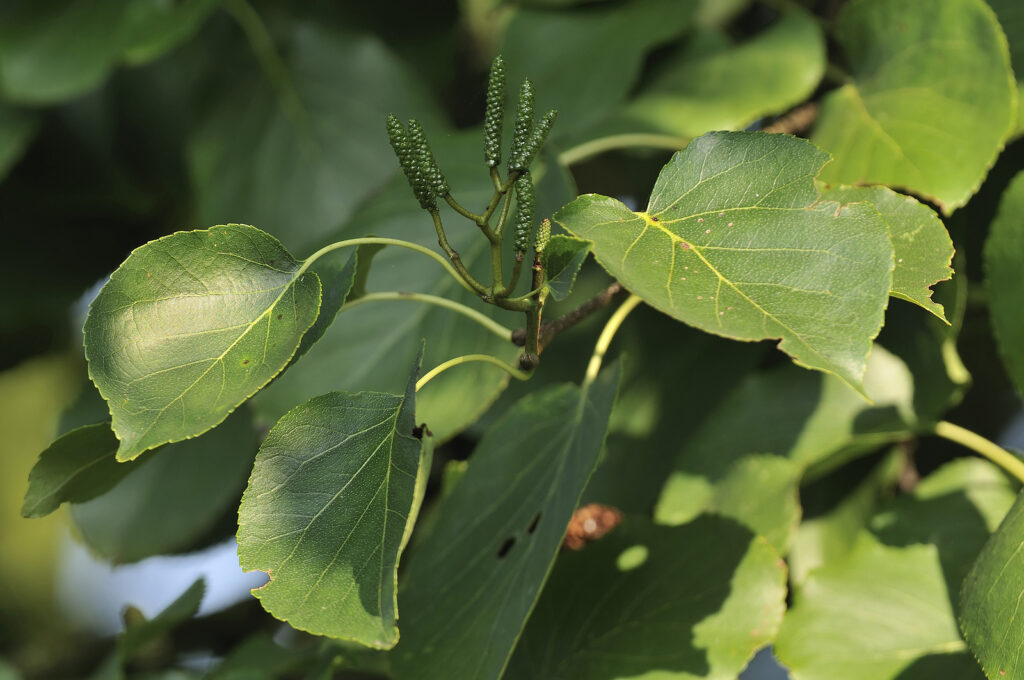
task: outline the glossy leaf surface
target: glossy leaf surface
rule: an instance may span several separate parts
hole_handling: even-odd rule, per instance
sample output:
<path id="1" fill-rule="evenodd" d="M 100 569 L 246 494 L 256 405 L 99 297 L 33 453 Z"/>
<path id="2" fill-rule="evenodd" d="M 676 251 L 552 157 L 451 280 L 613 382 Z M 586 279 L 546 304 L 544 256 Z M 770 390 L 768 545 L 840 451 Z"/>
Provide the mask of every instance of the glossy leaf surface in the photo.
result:
<path id="1" fill-rule="evenodd" d="M 708 133 L 675 155 L 659 176 L 646 212 L 634 213 L 617 200 L 597 195 L 584 195 L 563 208 L 554 216 L 570 233 L 593 242 L 596 259 L 627 288 L 661 311 L 706 331 L 741 340 L 780 339 L 779 347 L 803 366 L 833 373 L 860 392 L 871 340 L 881 326 L 891 280 L 892 250 L 887 230 L 874 209 L 861 203 L 847 206 L 819 201 L 813 181 L 828 157 L 808 143 L 791 137 L 758 133 Z"/>
<path id="2" fill-rule="evenodd" d="M 312 399 L 289 412 L 272 429 L 260 449 L 239 513 L 239 557 L 243 569 L 266 571 L 271 581 L 253 592 L 270 613 L 294 627 L 320 635 L 355 640 L 373 647 L 390 648 L 398 640 L 397 571 L 399 558 L 418 510 L 417 479 L 421 461 L 426 456 L 425 471 L 418 475 L 425 480 L 432 445 L 425 431 L 416 430 L 414 404 L 416 369 L 404 395 L 334 392 Z"/>
<path id="3" fill-rule="evenodd" d="M 112 276 L 91 305 L 84 331 L 90 376 L 110 407 L 113 429 L 120 440 L 118 460 L 130 460 L 154 446 L 199 435 L 222 421 L 231 411 L 266 384 L 289 363 L 307 329 L 315 322 L 320 304 L 319 277 L 308 272 L 271 236 L 251 226 L 230 225 L 190 232 L 179 232 L 137 248 Z"/>

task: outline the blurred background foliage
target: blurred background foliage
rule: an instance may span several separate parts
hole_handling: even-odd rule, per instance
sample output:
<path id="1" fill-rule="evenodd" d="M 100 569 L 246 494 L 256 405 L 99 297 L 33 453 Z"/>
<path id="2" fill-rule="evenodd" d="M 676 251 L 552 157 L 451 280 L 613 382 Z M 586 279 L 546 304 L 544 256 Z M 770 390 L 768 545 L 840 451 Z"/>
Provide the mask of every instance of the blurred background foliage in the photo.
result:
<path id="1" fill-rule="evenodd" d="M 220 545 L 234 532 L 234 509 L 256 445 L 249 425 L 196 445 L 236 451 L 235 459 L 181 455 L 171 469 L 147 462 L 128 487 L 39 521 L 18 517 L 29 468 L 56 433 L 104 418 L 104 406 L 86 379 L 80 336 L 85 307 L 97 286 L 136 246 L 174 231 L 241 221 L 268 230 L 301 258 L 328 240 L 372 233 L 432 242 L 431 231 L 400 178 L 383 128 L 390 111 L 422 120 L 459 195 L 485 179 L 478 156 L 486 71 L 495 53 L 504 53 L 511 84 L 527 73 L 538 87 L 538 109 L 559 108 L 560 118 L 540 170 L 541 209 L 546 215 L 578 193 L 603 192 L 640 206 L 670 153 L 706 130 L 770 127 L 800 102 L 817 100 L 845 78 L 829 66 L 840 51 L 827 30 L 843 3 L 833 0 L 790 3 L 741 0 L 460 0 L 366 2 L 242 0 L 5 0 L 0 3 L 0 212 L 5 254 L 0 272 L 0 409 L 4 470 L 0 482 L 0 655 L 31 677 L 78 677 L 97 667 L 112 647 L 92 640 L 115 631 L 122 594 L 88 580 L 93 560 L 120 562 Z M 1024 165 L 1024 145 L 1010 143 L 973 199 L 945 221 L 958 246 L 957 277 L 938 288 L 953 326 L 946 326 L 893 299 L 871 370 L 877 373 L 876 404 L 869 407 L 828 378 L 792 367 L 780 353 L 694 332 L 647 308 L 622 331 L 621 350 L 631 357 L 606 456 L 584 497 L 674 524 L 713 509 L 755 525 L 782 553 L 791 550 L 795 580 L 849 546 L 833 538 L 868 524 L 893 489 L 935 469 L 960 452 L 935 439 L 916 440 L 907 433 L 941 416 L 996 438 L 1019 412 L 1019 401 L 997 358 L 984 304 L 980 251 L 1004 186 Z M 332 388 L 392 388 L 405 368 L 393 359 L 428 335 L 428 366 L 494 341 L 434 310 L 398 306 L 353 310 L 351 323 L 337 324 L 318 351 L 266 391 L 241 416 L 264 428 L 297 401 Z M 496 412 L 539 383 L 579 377 L 599 318 L 566 332 L 551 348 L 535 381 L 511 386 L 474 425 L 506 380 L 485 367 L 440 378 L 425 407 L 448 443 L 437 458 L 448 479 Z M 238 581 L 221 605 L 242 600 L 174 641 L 181 648 L 224 654 L 246 636 L 276 630 Z M 390 287 L 448 294 L 440 277 L 387 252 L 379 262 Z M 896 546 L 915 530 L 907 501 L 875 519 L 878 540 Z M 765 491 L 762 507 L 730 499 L 730 489 L 752 474 Z M 579 283 L 580 299 L 608 284 L 606 274 L 589 265 Z M 150 617 L 183 591 L 188 578 L 149 602 Z M 1011 3 L 994 3 L 1007 24 L 1023 16 Z M 196 479 L 232 480 L 214 492 L 187 482 Z M 167 649 L 147 650 L 153 665 L 168 657 Z M 376 329 L 391 329 L 381 350 Z"/>

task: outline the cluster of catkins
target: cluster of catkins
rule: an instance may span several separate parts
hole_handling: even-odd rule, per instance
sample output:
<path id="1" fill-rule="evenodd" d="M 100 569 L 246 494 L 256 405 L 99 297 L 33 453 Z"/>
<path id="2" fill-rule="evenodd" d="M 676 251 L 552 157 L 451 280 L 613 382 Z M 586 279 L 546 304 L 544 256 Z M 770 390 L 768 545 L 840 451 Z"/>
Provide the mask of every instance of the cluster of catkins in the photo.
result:
<path id="1" fill-rule="evenodd" d="M 524 79 L 521 87 L 508 160 L 509 177 L 513 180 L 517 206 L 514 230 L 514 247 L 519 258 L 527 249 L 532 236 L 535 210 L 535 195 L 529 167 L 546 139 L 558 114 L 553 109 L 535 122 L 534 117 L 535 96 L 533 86 L 529 79 Z M 433 155 L 422 126 L 414 118 L 405 127 L 393 113 L 386 119 L 389 138 L 404 173 L 421 207 L 432 212 L 437 212 L 436 197 L 445 198 L 450 192 L 450 188 Z M 501 138 L 504 126 L 505 70 L 501 55 L 495 58 L 491 68 L 488 83 L 484 124 L 484 156 L 488 167 L 495 168 L 501 164 Z M 543 250 L 545 244 L 538 239 L 534 248 L 539 252 Z"/>

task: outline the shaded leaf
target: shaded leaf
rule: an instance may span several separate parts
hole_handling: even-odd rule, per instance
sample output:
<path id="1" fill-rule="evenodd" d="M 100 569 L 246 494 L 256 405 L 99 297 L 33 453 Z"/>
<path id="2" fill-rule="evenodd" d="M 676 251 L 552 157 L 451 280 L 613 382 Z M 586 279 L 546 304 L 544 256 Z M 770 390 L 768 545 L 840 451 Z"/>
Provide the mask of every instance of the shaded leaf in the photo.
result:
<path id="1" fill-rule="evenodd" d="M 554 235 L 550 240 L 542 254 L 541 260 L 547 277 L 547 283 L 551 296 L 556 300 L 562 300 L 568 297 L 575 282 L 576 277 L 590 250 L 590 242 L 562 235 Z"/>
<path id="2" fill-rule="evenodd" d="M 831 373 L 863 393 L 862 380 L 872 339 L 881 327 L 891 281 L 892 249 L 886 229 L 874 208 L 863 204 L 842 205 L 820 202 L 813 181 L 828 157 L 802 139 L 759 133 L 708 133 L 677 154 L 661 171 L 646 212 L 636 214 L 614 199 L 596 195 L 582 196 L 555 213 L 555 219 L 574 235 L 593 241 L 595 258 L 627 288 L 661 311 L 706 331 L 741 340 L 780 339 L 779 348 L 791 355 L 798 364 Z"/>
<path id="3" fill-rule="evenodd" d="M 1021 651 L 1024 646 L 1024 619 L 1018 616 L 1024 595 L 1024 494 L 1021 494 L 994 534 L 985 545 L 964 582 L 960 597 L 961 613 L 960 620 L 962 629 L 971 649 L 990 679 L 1020 680 L 1024 675 Z"/>
<path id="4" fill-rule="evenodd" d="M 358 264 L 361 247 L 356 247 L 347 259 L 338 251 L 330 253 L 314 262 L 310 268 L 311 272 L 315 273 L 321 282 L 322 288 L 321 302 L 316 319 L 302 337 L 300 344 L 291 361 L 296 361 L 308 351 L 326 332 L 349 297 L 355 285 L 355 280 L 360 268 Z"/>
<path id="5" fill-rule="evenodd" d="M 18 160 L 37 132 L 39 125 L 37 117 L 31 112 L 13 107 L 0 100 L 0 182 Z"/>
<path id="6" fill-rule="evenodd" d="M 534 392 L 517 403 L 485 435 L 470 460 L 469 469 L 444 502 L 430 537 L 418 546 L 409 566 L 403 591 L 402 642 L 395 650 L 392 660 L 395 678 L 499 678 L 557 554 L 569 521 L 600 453 L 619 378 L 618 364 L 605 370 L 589 388 L 561 385 Z"/>
<path id="7" fill-rule="evenodd" d="M 120 440 L 117 460 L 129 460 L 158 445 L 196 436 L 217 425 L 234 409 L 271 380 L 289 363 L 303 336 L 316 319 L 320 303 L 320 283 L 271 236 L 249 225 L 226 225 L 198 231 L 176 233 L 137 248 L 114 273 L 91 304 L 85 327 L 85 348 L 91 378 L 110 407 L 113 429 Z"/>
<path id="8" fill-rule="evenodd" d="M 943 667 L 970 667 L 965 645 L 959 634 L 940 567 L 937 549 L 931 545 L 916 545 L 900 548 L 883 546 L 868 534 L 862 533 L 849 556 L 841 562 L 826 565 L 810 574 L 785 618 L 775 644 L 775 653 L 796 679 L 805 680 L 873 680 L 908 679 L 916 675 L 908 672 L 916 663 L 933 655 L 948 656 Z M 972 674 L 951 676 L 968 679 Z"/>
<path id="9" fill-rule="evenodd" d="M 272 429 L 261 447 L 239 511 L 239 559 L 244 570 L 261 570 L 270 574 L 270 582 L 253 592 L 267 611 L 296 628 L 320 635 L 355 640 L 373 647 L 388 648 L 398 642 L 397 573 L 399 559 L 416 517 L 430 463 L 433 443 L 425 431 L 415 431 L 415 384 L 419 366 L 419 356 L 404 395 L 335 392 L 312 399 L 289 412 Z"/>
<path id="10" fill-rule="evenodd" d="M 185 592 L 152 619 L 139 621 L 129 624 L 119 640 L 118 651 L 122 659 L 126 661 L 134 657 L 145 645 L 172 630 L 194 616 L 198 611 L 206 589 L 204 580 L 200 577 Z"/>
<path id="11" fill-rule="evenodd" d="M 64 502 L 80 503 L 105 493 L 145 461 L 140 461 L 136 464 L 118 463 L 115 457 L 119 442 L 106 422 L 77 428 L 61 436 L 44 451 L 30 473 L 29 485 L 21 512 L 24 517 L 42 517 L 54 511 Z"/>
<path id="12" fill-rule="evenodd" d="M 785 609 L 785 565 L 766 541 L 728 519 L 706 515 L 680 527 L 655 527 L 639 519 L 628 519 L 608 535 L 579 552 L 563 552 L 520 640 L 505 677 L 512 679 L 573 677 L 581 680 L 656 677 L 665 680 L 736 677 L 756 651 L 775 637 Z"/>
<path id="13" fill-rule="evenodd" d="M 293 248 L 314 246 L 351 216 L 361 200 L 393 176 L 399 165 L 387 141 L 384 118 L 392 111 L 420 119 L 429 134 L 442 132 L 441 119 L 424 86 L 374 37 L 296 23 L 286 36 L 287 44 L 281 45 L 289 94 L 283 95 L 259 72 L 224 93 L 207 122 L 196 132 L 190 147 L 190 162 L 197 194 L 198 219 L 208 224 L 245 220 L 265 228 Z"/>
<path id="14" fill-rule="evenodd" d="M 128 64 L 139 65 L 156 59 L 194 34 L 213 10 L 220 4 L 222 0 L 186 0 L 169 3 L 164 0 L 132 0 L 125 9 L 125 19 L 127 38 L 122 59 Z"/>
<path id="15" fill-rule="evenodd" d="M 516 92 L 522 79 L 527 76 L 536 86 L 538 111 L 558 109 L 559 121 L 552 133 L 552 138 L 559 138 L 598 119 L 624 100 L 639 74 L 647 51 L 684 31 L 691 23 L 697 3 L 692 1 L 662 0 L 638 0 L 634 2 L 601 4 L 575 11 L 529 8 L 519 9 L 508 24 L 500 49 L 507 66 L 510 95 Z"/>
<path id="16" fill-rule="evenodd" d="M 625 129 L 660 132 L 686 138 L 693 138 L 711 130 L 742 129 L 761 116 L 782 112 L 807 98 L 815 89 L 825 70 L 825 44 L 821 29 L 813 16 L 795 6 L 766 30 L 747 42 L 704 52 L 703 47 L 681 51 L 671 62 L 662 66 L 649 85 L 625 106 L 614 124 Z"/>
<path id="17" fill-rule="evenodd" d="M 1024 394 L 1024 317 L 1021 313 L 1021 301 L 1024 297 L 1024 279 L 1021 275 L 1024 267 L 1024 171 L 1015 176 L 1003 194 L 996 219 L 992 223 L 984 251 L 986 278 L 986 286 L 990 300 L 989 306 L 991 321 L 999 350 L 1009 375 L 1020 394 Z"/>
<path id="18" fill-rule="evenodd" d="M 954 275 L 950 265 L 954 252 L 953 244 L 943 223 L 933 211 L 913 198 L 899 194 L 885 187 L 859 187 L 838 186 L 825 188 L 821 199 L 843 202 L 867 201 L 876 208 L 887 226 L 894 250 L 895 264 L 891 289 L 891 294 L 914 303 L 933 313 L 942 320 L 946 320 L 942 305 L 932 300 L 932 285 L 949 279 Z"/>
<path id="19" fill-rule="evenodd" d="M 92 551 L 116 563 L 134 562 L 149 556 L 190 550 L 206 539 L 221 539 L 221 534 L 210 536 L 220 520 L 229 514 L 240 497 L 258 445 L 247 409 L 241 409 L 210 433 L 198 438 L 165 446 L 157 453 L 147 456 L 143 464 L 118 464 L 129 468 L 129 473 L 109 491 L 84 503 L 70 505 L 71 515 L 83 540 Z"/>
<path id="20" fill-rule="evenodd" d="M 1016 120 L 1015 91 L 1006 40 L 991 10 L 980 0 L 955 0 L 907 5 L 880 0 L 865 0 L 845 5 L 836 22 L 836 38 L 842 46 L 853 80 L 825 97 L 812 140 L 836 158 L 823 172 L 822 179 L 829 182 L 875 183 L 906 188 L 937 203 L 946 214 L 965 204 L 982 182 Z"/>

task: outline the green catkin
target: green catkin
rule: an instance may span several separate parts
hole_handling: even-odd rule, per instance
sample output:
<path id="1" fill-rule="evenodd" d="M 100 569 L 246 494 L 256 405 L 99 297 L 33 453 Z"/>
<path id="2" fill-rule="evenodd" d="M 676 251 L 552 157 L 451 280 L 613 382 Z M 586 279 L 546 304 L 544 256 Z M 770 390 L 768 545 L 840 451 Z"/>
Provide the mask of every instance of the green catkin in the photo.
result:
<path id="1" fill-rule="evenodd" d="M 551 224 L 549 219 L 545 218 L 541 223 L 537 231 L 535 242 L 535 252 L 539 254 L 543 252 L 547 245 L 551 235 Z"/>
<path id="2" fill-rule="evenodd" d="M 487 89 L 485 118 L 484 125 L 484 149 L 485 161 L 489 167 L 497 167 L 501 161 L 501 140 L 504 121 L 505 73 L 503 58 L 499 55 L 494 59 L 490 72 Z"/>
<path id="3" fill-rule="evenodd" d="M 517 208 L 514 235 L 514 247 L 517 252 L 526 252 L 532 235 L 535 207 L 535 197 L 532 179 L 527 172 L 516 179 L 515 185 L 517 200 Z"/>
<path id="4" fill-rule="evenodd" d="M 438 179 L 445 187 L 445 193 L 447 193 L 447 186 L 437 167 L 422 127 L 415 119 L 409 121 L 408 128 L 408 136 L 411 158 L 412 176 L 410 180 L 414 193 L 422 208 L 429 210 L 436 210 L 436 203 L 434 196 L 438 187 L 436 183 Z"/>
<path id="5" fill-rule="evenodd" d="M 557 111 L 551 110 L 546 113 L 535 125 L 527 142 L 524 146 L 521 157 L 518 159 L 521 167 L 515 167 L 511 169 L 524 171 L 528 170 L 535 157 L 546 140 L 551 129 L 557 118 Z"/>
<path id="6" fill-rule="evenodd" d="M 526 146 L 529 142 L 533 123 L 535 100 L 533 85 L 527 77 L 523 82 L 520 92 L 516 118 L 514 126 L 512 145 L 509 156 L 509 170 L 523 170 L 522 160 Z"/>
<path id="7" fill-rule="evenodd" d="M 405 127 L 394 114 L 389 114 L 386 124 L 390 143 L 399 161 L 401 167 L 415 193 L 414 177 L 415 171 L 413 162 L 414 156 Z"/>
<path id="8" fill-rule="evenodd" d="M 416 120 L 411 120 L 409 126 L 411 136 L 414 129 L 419 150 L 420 159 L 428 184 L 435 195 L 444 197 L 450 191 L 448 183 L 440 170 L 421 125 Z"/>

